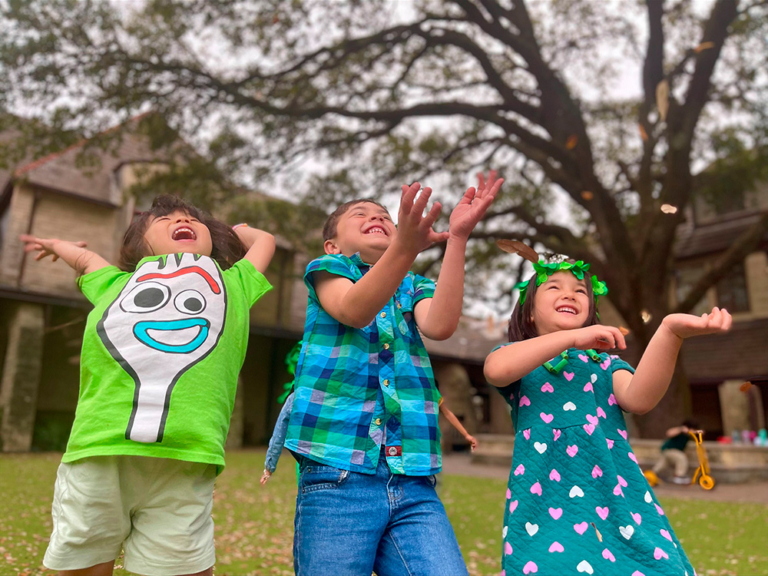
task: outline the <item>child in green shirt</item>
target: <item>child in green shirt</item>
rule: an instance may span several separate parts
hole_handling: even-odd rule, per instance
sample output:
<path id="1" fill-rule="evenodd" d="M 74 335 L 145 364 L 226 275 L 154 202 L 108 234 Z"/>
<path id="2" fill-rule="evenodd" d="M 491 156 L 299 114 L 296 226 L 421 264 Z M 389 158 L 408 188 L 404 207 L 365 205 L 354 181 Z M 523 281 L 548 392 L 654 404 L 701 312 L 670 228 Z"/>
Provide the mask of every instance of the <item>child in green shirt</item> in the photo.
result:
<path id="1" fill-rule="evenodd" d="M 215 559 L 211 510 L 214 479 L 224 466 L 224 446 L 235 399 L 238 374 L 244 360 L 249 330 L 249 308 L 272 287 L 263 275 L 275 249 L 272 235 L 240 224 L 233 229 L 175 196 L 156 197 L 151 209 L 135 218 L 125 234 L 118 268 L 84 247 L 86 243 L 22 236 L 27 251 L 37 251 L 36 260 L 61 258 L 81 275 L 77 284 L 95 308 L 89 314 L 83 339 L 80 392 L 72 432 L 58 472 L 53 505 L 53 532 L 44 561 L 47 568 L 87 575 L 111 574 L 115 559 L 124 548 L 126 570 L 152 575 L 211 574 Z"/>

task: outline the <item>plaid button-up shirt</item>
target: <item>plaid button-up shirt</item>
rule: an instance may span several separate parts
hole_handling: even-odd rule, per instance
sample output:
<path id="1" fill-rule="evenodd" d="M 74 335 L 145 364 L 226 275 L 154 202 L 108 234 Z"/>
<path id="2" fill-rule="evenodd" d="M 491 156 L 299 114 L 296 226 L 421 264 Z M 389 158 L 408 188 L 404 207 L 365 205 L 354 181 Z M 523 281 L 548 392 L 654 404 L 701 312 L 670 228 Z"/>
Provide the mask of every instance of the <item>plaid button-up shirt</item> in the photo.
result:
<path id="1" fill-rule="evenodd" d="M 327 255 L 310 262 L 304 277 L 309 290 L 308 306 L 303 345 L 296 370 L 294 401 L 285 445 L 289 450 L 324 464 L 352 471 L 371 474 L 375 472 L 383 444 L 389 467 L 394 473 L 423 477 L 441 470 L 440 434 L 438 423 L 438 403 L 440 396 L 435 386 L 432 368 L 413 316 L 414 305 L 420 300 L 433 297 L 435 284 L 430 280 L 409 272 L 394 295 L 368 326 L 358 329 L 341 324 L 322 308 L 315 292 L 314 272 L 325 271 L 357 282 L 371 268 L 356 254 L 351 258 L 341 255 Z"/>

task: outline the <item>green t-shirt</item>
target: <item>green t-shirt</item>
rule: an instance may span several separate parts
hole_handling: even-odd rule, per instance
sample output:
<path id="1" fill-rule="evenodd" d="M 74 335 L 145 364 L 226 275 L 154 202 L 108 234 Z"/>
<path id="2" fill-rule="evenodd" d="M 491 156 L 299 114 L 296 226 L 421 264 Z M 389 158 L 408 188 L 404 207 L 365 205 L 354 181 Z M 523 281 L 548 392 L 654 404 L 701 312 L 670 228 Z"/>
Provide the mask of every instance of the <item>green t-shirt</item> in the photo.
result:
<path id="1" fill-rule="evenodd" d="M 245 356 L 249 331 L 249 308 L 272 287 L 248 260 L 241 260 L 225 272 L 209 257 L 183 253 L 143 258 L 133 274 L 109 266 L 83 276 L 79 282 L 82 293 L 95 305 L 88 317 L 83 340 L 80 390 L 75 419 L 63 462 L 70 462 L 86 457 L 108 455 L 132 455 L 169 458 L 224 466 L 224 447 L 234 406 L 238 376 Z"/>

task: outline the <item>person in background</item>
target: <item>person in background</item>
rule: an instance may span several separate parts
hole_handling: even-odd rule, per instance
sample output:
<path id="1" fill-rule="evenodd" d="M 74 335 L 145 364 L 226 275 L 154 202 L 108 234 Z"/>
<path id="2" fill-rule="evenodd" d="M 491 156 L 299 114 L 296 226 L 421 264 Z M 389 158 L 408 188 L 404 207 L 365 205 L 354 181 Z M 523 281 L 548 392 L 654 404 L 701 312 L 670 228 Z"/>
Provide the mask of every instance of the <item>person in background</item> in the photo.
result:
<path id="1" fill-rule="evenodd" d="M 687 474 L 688 466 L 688 460 L 684 450 L 691 438 L 689 431 L 698 429 L 698 424 L 691 420 L 685 420 L 682 425 L 668 429 L 666 434 L 667 438 L 661 447 L 661 454 L 652 471 L 658 476 L 669 466 L 674 469 L 674 476 L 672 481 L 677 484 L 686 484 L 690 483 L 690 479 Z"/>

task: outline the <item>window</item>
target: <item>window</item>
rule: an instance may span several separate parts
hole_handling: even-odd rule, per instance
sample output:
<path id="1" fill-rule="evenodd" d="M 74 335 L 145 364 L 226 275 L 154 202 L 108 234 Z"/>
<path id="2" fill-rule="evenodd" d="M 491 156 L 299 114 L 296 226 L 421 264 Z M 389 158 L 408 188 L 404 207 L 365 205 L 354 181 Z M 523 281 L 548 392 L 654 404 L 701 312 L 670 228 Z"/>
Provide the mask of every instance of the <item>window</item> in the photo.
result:
<path id="1" fill-rule="evenodd" d="M 741 312 L 746 312 L 750 310 L 748 293 L 746 279 L 745 268 L 743 262 L 732 269 L 730 273 L 717 284 L 717 305 L 722 308 L 726 308 L 730 313 Z"/>
<path id="2" fill-rule="evenodd" d="M 686 298 L 690 291 L 704 273 L 705 269 L 699 266 L 697 267 L 690 266 L 679 268 L 676 272 L 676 299 L 679 304 Z M 709 301 L 706 294 L 693 308 L 690 312 L 691 314 L 698 315 L 709 312 L 711 309 Z"/>

